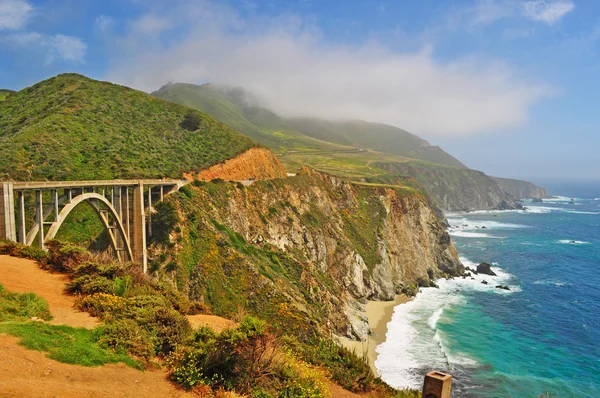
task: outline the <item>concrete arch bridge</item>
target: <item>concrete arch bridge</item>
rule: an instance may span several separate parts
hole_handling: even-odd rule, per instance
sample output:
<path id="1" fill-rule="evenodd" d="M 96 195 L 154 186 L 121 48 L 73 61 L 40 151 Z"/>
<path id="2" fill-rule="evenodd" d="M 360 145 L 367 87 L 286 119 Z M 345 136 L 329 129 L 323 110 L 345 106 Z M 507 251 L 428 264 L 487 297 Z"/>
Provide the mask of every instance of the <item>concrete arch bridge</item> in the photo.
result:
<path id="1" fill-rule="evenodd" d="M 34 182 L 0 182 L 0 237 L 27 245 L 38 244 L 40 248 L 45 248 L 45 243 L 53 239 L 72 210 L 81 203 L 86 202 L 93 208 L 108 232 L 110 244 L 120 261 L 133 261 L 143 265 L 144 272 L 147 271 L 146 237 L 152 235 L 151 219 L 153 203 L 160 201 L 169 193 L 177 191 L 188 182 L 180 180 L 108 180 L 86 181 Z M 32 202 L 35 210 L 33 225 L 27 217 L 27 209 L 33 206 L 27 205 Z"/>

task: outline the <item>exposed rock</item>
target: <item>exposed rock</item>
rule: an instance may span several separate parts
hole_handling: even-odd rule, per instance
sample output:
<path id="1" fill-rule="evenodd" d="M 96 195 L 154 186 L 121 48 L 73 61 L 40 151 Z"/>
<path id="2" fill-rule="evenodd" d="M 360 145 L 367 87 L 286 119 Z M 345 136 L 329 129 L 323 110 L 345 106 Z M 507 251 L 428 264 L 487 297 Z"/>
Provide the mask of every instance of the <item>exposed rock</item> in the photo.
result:
<path id="1" fill-rule="evenodd" d="M 510 288 L 508 286 L 504 285 L 498 285 L 494 287 L 497 289 L 510 290 Z"/>
<path id="2" fill-rule="evenodd" d="M 490 264 L 486 262 L 481 262 L 477 267 L 477 273 L 479 273 L 492 276 L 496 276 L 496 274 L 491 270 L 491 266 Z"/>
<path id="3" fill-rule="evenodd" d="M 492 177 L 498 184 L 500 188 L 509 194 L 516 199 L 536 198 L 539 199 L 548 198 L 549 196 L 546 189 L 537 186 L 529 182 L 520 180 L 508 179 L 504 178 Z"/>
<path id="4" fill-rule="evenodd" d="M 532 203 L 543 203 L 543 199 L 541 198 L 533 198 L 532 201 Z"/>
<path id="5" fill-rule="evenodd" d="M 252 148 L 238 156 L 223 163 L 215 165 L 196 174 L 186 175 L 187 179 L 197 179 L 205 181 L 209 181 L 218 178 L 229 181 L 256 180 L 260 180 L 282 178 L 286 177 L 285 169 L 277 157 L 269 150 L 265 148 Z"/>
<path id="6" fill-rule="evenodd" d="M 486 285 L 489 283 L 485 280 L 484 279 L 481 283 Z"/>
<path id="7" fill-rule="evenodd" d="M 464 268 L 458 258 L 458 254 L 444 226 L 444 220 L 438 217 L 424 197 L 388 187 L 359 185 L 304 167 L 295 177 L 258 182 L 245 188 L 230 183 L 220 197 L 212 194 L 208 185 L 191 187 L 198 192 L 194 202 L 203 210 L 197 214 L 206 219 L 204 226 L 213 228 L 215 221 L 251 244 L 276 248 L 302 265 L 302 282 L 319 288 L 314 291 L 309 290 L 310 297 L 297 293 L 287 285 L 281 286 L 300 312 L 317 303 L 327 314 L 335 332 L 356 339 L 365 339 L 369 330 L 364 309 L 359 305 L 367 299 L 390 300 L 400 291 L 415 295 L 420 286 L 436 286 L 435 280 L 445 275 L 458 276 L 463 274 Z M 273 283 L 273 289 L 279 289 L 278 283 Z"/>

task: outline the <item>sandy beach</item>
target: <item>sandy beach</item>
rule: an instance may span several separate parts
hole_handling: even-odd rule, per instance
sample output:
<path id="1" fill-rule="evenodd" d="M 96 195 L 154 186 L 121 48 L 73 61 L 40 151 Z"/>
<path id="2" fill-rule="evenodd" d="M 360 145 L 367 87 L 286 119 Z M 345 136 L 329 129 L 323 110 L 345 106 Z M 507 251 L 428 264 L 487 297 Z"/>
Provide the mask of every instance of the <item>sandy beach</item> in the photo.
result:
<path id="1" fill-rule="evenodd" d="M 367 355 L 368 361 L 375 375 L 379 375 L 374 363 L 377 357 L 376 347 L 385 341 L 387 330 L 387 325 L 391 320 L 395 306 L 408 302 L 411 298 L 405 295 L 397 295 L 393 301 L 368 301 L 366 311 L 369 323 L 369 327 L 372 332 L 367 341 L 362 342 L 358 341 L 354 341 L 344 337 L 340 338 L 340 343 L 345 347 L 356 352 L 360 356 Z"/>

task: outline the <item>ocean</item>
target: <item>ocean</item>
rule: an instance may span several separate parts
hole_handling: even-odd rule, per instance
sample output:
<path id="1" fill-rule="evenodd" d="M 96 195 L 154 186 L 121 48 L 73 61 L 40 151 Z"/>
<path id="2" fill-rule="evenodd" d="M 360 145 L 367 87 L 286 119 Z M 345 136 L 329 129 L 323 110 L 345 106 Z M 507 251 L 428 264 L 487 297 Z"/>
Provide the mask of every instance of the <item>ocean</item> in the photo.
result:
<path id="1" fill-rule="evenodd" d="M 474 268 L 482 261 L 490 263 L 498 276 L 476 275 L 474 279 L 439 280 L 439 288 L 423 288 L 414 300 L 396 307 L 384 343 L 377 347 L 378 357 L 375 363 L 383 380 L 396 387 L 421 388 L 424 374 L 433 369 L 449 372 L 453 377 L 453 397 L 536 397 L 548 391 L 552 397 L 600 397 L 600 198 L 575 198 L 575 204 L 570 204 L 570 197 L 558 197 L 538 204 L 525 201 L 526 211 L 485 211 L 447 215 L 451 227 L 449 231 L 465 265 Z M 495 288 L 500 285 L 509 285 L 510 291 Z"/>

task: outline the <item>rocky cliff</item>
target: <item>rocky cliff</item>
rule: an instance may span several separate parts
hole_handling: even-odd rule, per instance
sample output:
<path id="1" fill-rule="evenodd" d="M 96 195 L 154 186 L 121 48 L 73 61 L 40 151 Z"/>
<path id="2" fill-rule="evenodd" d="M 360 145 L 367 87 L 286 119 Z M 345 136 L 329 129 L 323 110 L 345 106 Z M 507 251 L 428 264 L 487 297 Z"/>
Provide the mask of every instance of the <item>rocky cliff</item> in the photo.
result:
<path id="1" fill-rule="evenodd" d="M 410 161 L 402 163 L 377 163 L 373 165 L 402 178 L 407 176 L 413 178 L 421 184 L 438 207 L 445 211 L 464 211 L 494 209 L 508 209 L 519 208 L 520 204 L 516 202 L 514 197 L 500 187 L 496 181 L 482 172 L 470 169 L 450 167 Z"/>
<path id="2" fill-rule="evenodd" d="M 498 184 L 502 189 L 510 194 L 517 199 L 524 199 L 528 198 L 532 199 L 536 198 L 541 199 L 548 198 L 550 197 L 546 189 L 535 185 L 533 183 L 526 181 L 511 179 L 492 177 Z"/>
<path id="3" fill-rule="evenodd" d="M 297 317 L 297 328 L 312 328 L 360 339 L 367 338 L 368 328 L 364 305 L 366 299 L 391 300 L 397 293 L 417 290 L 417 286 L 428 286 L 438 277 L 463 273 L 463 267 L 443 223 L 429 206 L 421 194 L 409 188 L 358 185 L 305 167 L 296 177 L 258 182 L 249 187 L 223 182 L 196 182 L 168 200 L 177 208 L 179 226 L 171 235 L 172 249 L 156 257 L 153 267 L 157 270 L 179 267 L 176 273 L 180 286 L 192 298 L 204 300 L 214 313 L 227 315 L 240 306 L 276 324 L 290 324 Z"/>
<path id="4" fill-rule="evenodd" d="M 269 150 L 265 148 L 252 148 L 231 159 L 195 173 L 191 173 L 185 174 L 186 178 L 207 181 L 218 178 L 229 181 L 256 180 L 261 180 L 281 178 L 286 176 L 285 169 L 277 157 Z"/>

